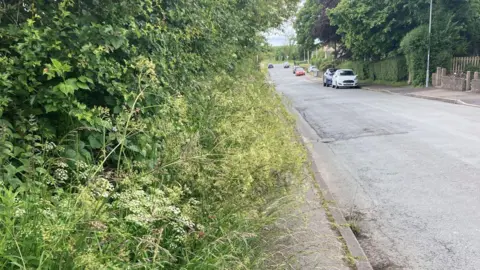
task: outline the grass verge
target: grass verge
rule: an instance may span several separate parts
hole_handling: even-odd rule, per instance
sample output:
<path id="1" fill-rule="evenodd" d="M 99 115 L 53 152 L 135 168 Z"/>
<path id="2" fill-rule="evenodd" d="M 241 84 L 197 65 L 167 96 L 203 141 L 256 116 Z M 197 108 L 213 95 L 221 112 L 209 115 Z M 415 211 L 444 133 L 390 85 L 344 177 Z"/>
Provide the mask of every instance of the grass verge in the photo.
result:
<path id="1" fill-rule="evenodd" d="M 265 82 L 265 76 L 252 62 L 246 61 L 228 74 L 220 74 L 212 79 L 197 82 L 199 89 L 182 95 L 166 96 L 164 103 L 156 105 L 161 113 L 148 117 L 140 113 L 146 108 L 140 107 L 138 111 L 128 111 L 119 118 L 114 131 L 94 131 L 102 140 L 89 139 L 97 146 L 93 159 L 86 162 L 63 156 L 64 142 L 39 144 L 30 158 L 44 161 L 30 163 L 34 172 L 44 172 L 24 175 L 25 183 L 20 190 L 0 184 L 0 229 L 5 233 L 0 236 L 0 269 L 160 269 L 256 269 L 266 259 L 264 229 L 278 221 L 277 211 L 289 195 L 290 187 L 299 184 L 306 155 L 302 145 L 295 139 L 294 119 L 290 116 L 273 88 Z M 73 130 L 66 139 L 73 149 L 83 149 L 79 131 Z M 42 136 L 31 129 L 32 136 Z M 135 100 L 141 100 L 143 89 Z M 115 162 L 109 161 L 111 156 L 116 156 Z"/>

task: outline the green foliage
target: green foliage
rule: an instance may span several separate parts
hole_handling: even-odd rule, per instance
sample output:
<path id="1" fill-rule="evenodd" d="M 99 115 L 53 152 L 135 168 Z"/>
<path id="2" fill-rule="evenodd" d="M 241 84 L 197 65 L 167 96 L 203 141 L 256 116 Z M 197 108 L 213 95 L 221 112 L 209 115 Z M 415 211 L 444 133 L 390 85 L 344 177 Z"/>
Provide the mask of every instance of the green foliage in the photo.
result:
<path id="1" fill-rule="evenodd" d="M 421 7 L 425 7 L 427 0 L 411 0 L 405 1 L 401 0 L 389 1 L 377 1 L 371 0 L 359 1 L 342 0 L 336 7 L 328 12 L 332 24 L 338 26 L 338 33 L 343 36 L 342 40 L 346 46 L 353 54 L 354 58 L 359 59 L 377 59 L 385 57 L 391 52 L 395 52 L 402 38 L 409 30 L 413 28 L 417 20 L 416 16 L 412 16 L 413 10 Z"/>
<path id="2" fill-rule="evenodd" d="M 313 37 L 313 31 L 317 17 L 321 10 L 321 7 L 316 0 L 307 0 L 304 4 L 303 8 L 300 9 L 296 17 L 294 24 L 294 28 L 296 32 L 297 43 L 299 48 L 299 52 L 301 53 L 305 50 L 308 51 L 312 51 L 315 47 L 315 37 Z"/>
<path id="3" fill-rule="evenodd" d="M 375 80 L 381 80 L 394 82 L 401 81 L 406 81 L 408 77 L 408 70 L 406 60 L 404 56 L 401 56 L 392 58 L 372 63 L 371 62 L 369 69 L 373 71 L 373 76 L 369 76 Z"/>
<path id="4" fill-rule="evenodd" d="M 272 48 L 275 61 L 292 61 L 300 59 L 297 46 L 293 44 L 289 44 L 291 45 L 280 46 L 274 47 Z"/>
<path id="5" fill-rule="evenodd" d="M 444 10 L 438 10 L 436 13 L 437 19 L 432 27 L 432 31 L 438 34 L 432 35 L 431 42 L 431 60 L 430 71 L 432 74 L 437 66 L 444 67 L 450 67 L 452 55 L 465 53 L 467 47 L 467 43 L 461 35 L 462 27 L 454 22 L 454 15 Z M 422 25 L 413 30 L 405 36 L 401 43 L 401 49 L 406 55 L 409 72 L 413 75 L 412 84 L 420 85 L 424 83 L 426 78 L 426 67 L 428 47 L 428 25 Z"/>
<path id="6" fill-rule="evenodd" d="M 270 203 L 285 192 L 287 175 L 296 180 L 304 158 L 302 147 L 294 140 L 294 122 L 283 107 L 281 100 L 265 82 L 265 76 L 251 59 L 264 50 L 261 34 L 289 17 L 297 4 L 295 0 L 275 1 L 113 1 L 9 1 L 0 8 L 0 231 L 0 269 L 160 269 L 229 269 L 248 268 L 255 263 L 260 231 L 273 220 L 266 210 Z"/>
<path id="7" fill-rule="evenodd" d="M 425 76 L 428 35 L 425 28 L 429 19 L 430 0 L 410 0 L 378 1 L 369 0 L 361 1 L 341 0 L 337 7 L 329 11 L 329 16 L 332 24 L 338 26 L 338 33 L 342 35 L 342 41 L 352 53 L 354 59 L 369 61 L 376 61 L 396 56 L 403 52 L 407 58 L 407 62 L 415 84 L 423 84 Z M 474 0 L 467 1 L 457 0 L 449 1 L 445 0 L 434 0 L 433 5 L 433 23 L 431 39 L 431 45 L 432 67 L 441 66 L 447 67 L 453 55 L 478 54 L 478 45 L 480 38 L 480 0 Z M 370 67 L 370 77 L 375 75 Z"/>
<path id="8" fill-rule="evenodd" d="M 323 45 L 331 43 L 336 50 L 337 48 L 336 44 L 340 41 L 340 37 L 337 33 L 337 27 L 331 25 L 330 20 L 327 14 L 328 10 L 333 8 L 338 4 L 339 0 L 307 0 L 298 12 L 294 26 L 296 31 L 297 41 L 298 42 L 300 55 L 305 50 L 310 51 L 315 48 L 315 44 L 318 42 Z M 337 49 L 333 54 L 337 55 Z"/>
<path id="9" fill-rule="evenodd" d="M 367 62 L 359 61 L 345 61 L 340 63 L 339 68 L 350 69 L 352 69 L 357 75 L 359 80 L 364 80 L 369 78 L 369 73 L 368 64 Z"/>
<path id="10" fill-rule="evenodd" d="M 321 57 L 317 58 L 313 58 L 311 61 L 311 63 L 317 67 L 320 71 L 324 71 L 329 68 L 332 68 L 336 66 L 336 63 L 332 58 L 326 59 L 324 57 Z"/>
<path id="11" fill-rule="evenodd" d="M 338 66 L 341 68 L 348 68 L 354 70 L 360 80 L 366 80 L 379 81 L 392 82 L 407 81 L 408 73 L 407 63 L 404 56 L 396 57 L 374 62 L 354 61 L 347 61 L 343 62 Z"/>
<path id="12" fill-rule="evenodd" d="M 426 25 L 424 25 L 413 30 L 406 35 L 402 41 L 401 46 L 402 49 L 405 53 L 409 72 L 412 76 L 412 83 L 418 85 L 423 84 L 425 80 L 425 74 L 423 74 L 426 69 L 426 53 L 428 50 L 428 44 L 425 39 L 426 34 L 428 33 L 428 29 Z"/>

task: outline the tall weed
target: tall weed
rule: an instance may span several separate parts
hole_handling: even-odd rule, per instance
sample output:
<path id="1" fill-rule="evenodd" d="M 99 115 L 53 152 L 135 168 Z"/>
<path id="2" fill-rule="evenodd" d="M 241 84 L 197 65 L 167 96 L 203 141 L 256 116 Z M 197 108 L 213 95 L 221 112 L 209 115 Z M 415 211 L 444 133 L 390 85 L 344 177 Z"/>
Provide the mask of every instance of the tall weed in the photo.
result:
<path id="1" fill-rule="evenodd" d="M 0 268 L 8 269 L 23 268 L 61 269 L 80 268 L 92 269 L 171 268 L 198 269 L 251 269 L 262 256 L 260 240 L 263 228 L 276 220 L 269 207 L 279 198 L 288 194 L 288 187 L 298 179 L 304 159 L 303 149 L 295 139 L 294 122 L 272 87 L 265 83 L 264 73 L 258 72 L 253 63 L 246 61 L 230 74 L 220 74 L 212 80 L 205 80 L 199 84 L 200 91 L 169 96 L 163 104 L 156 105 L 162 113 L 155 117 L 143 117 L 147 106 L 126 110 L 113 120 L 116 131 L 89 130 L 89 134 L 97 134 L 95 159 L 82 161 L 62 155 L 66 146 L 76 150 L 75 157 L 84 147 L 78 139 L 79 130 L 57 143 L 33 153 L 43 158 L 43 163 L 35 163 L 33 171 L 42 173 L 24 174 L 26 186 L 20 190 L 4 185 L 0 186 L 0 226 L 5 233 L 0 238 Z M 137 96 L 148 94 L 148 88 L 143 88 Z M 110 162 L 112 155 L 117 155 L 115 164 Z M 111 119 L 106 111 L 104 119 Z"/>

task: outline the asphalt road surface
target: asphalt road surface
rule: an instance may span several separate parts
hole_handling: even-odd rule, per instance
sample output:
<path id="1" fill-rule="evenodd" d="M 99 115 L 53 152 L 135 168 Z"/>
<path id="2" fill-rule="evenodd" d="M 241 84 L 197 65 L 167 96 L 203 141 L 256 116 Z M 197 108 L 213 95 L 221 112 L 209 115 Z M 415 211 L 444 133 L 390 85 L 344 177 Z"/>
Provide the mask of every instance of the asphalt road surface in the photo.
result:
<path id="1" fill-rule="evenodd" d="M 323 87 L 321 82 L 308 77 L 295 77 L 290 69 L 285 69 L 279 64 L 269 71 L 277 89 L 291 100 L 294 106 L 314 130 L 323 149 L 318 155 L 322 160 L 320 168 L 330 190 L 347 217 L 360 227 L 359 240 L 375 269 L 480 269 L 480 109 L 476 108 L 378 92 L 355 89 L 336 89 Z"/>

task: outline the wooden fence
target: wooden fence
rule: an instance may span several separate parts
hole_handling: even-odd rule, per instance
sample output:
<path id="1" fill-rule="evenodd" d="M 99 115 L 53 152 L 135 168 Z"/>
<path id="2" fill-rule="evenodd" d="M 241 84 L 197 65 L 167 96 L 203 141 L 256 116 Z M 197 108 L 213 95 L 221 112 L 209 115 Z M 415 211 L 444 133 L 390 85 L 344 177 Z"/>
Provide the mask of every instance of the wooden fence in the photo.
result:
<path id="1" fill-rule="evenodd" d="M 452 61 L 452 73 L 456 73 L 459 74 L 467 72 L 469 70 L 465 70 L 469 67 L 473 67 L 472 66 L 480 68 L 480 56 L 475 56 L 471 57 L 454 57 Z"/>

